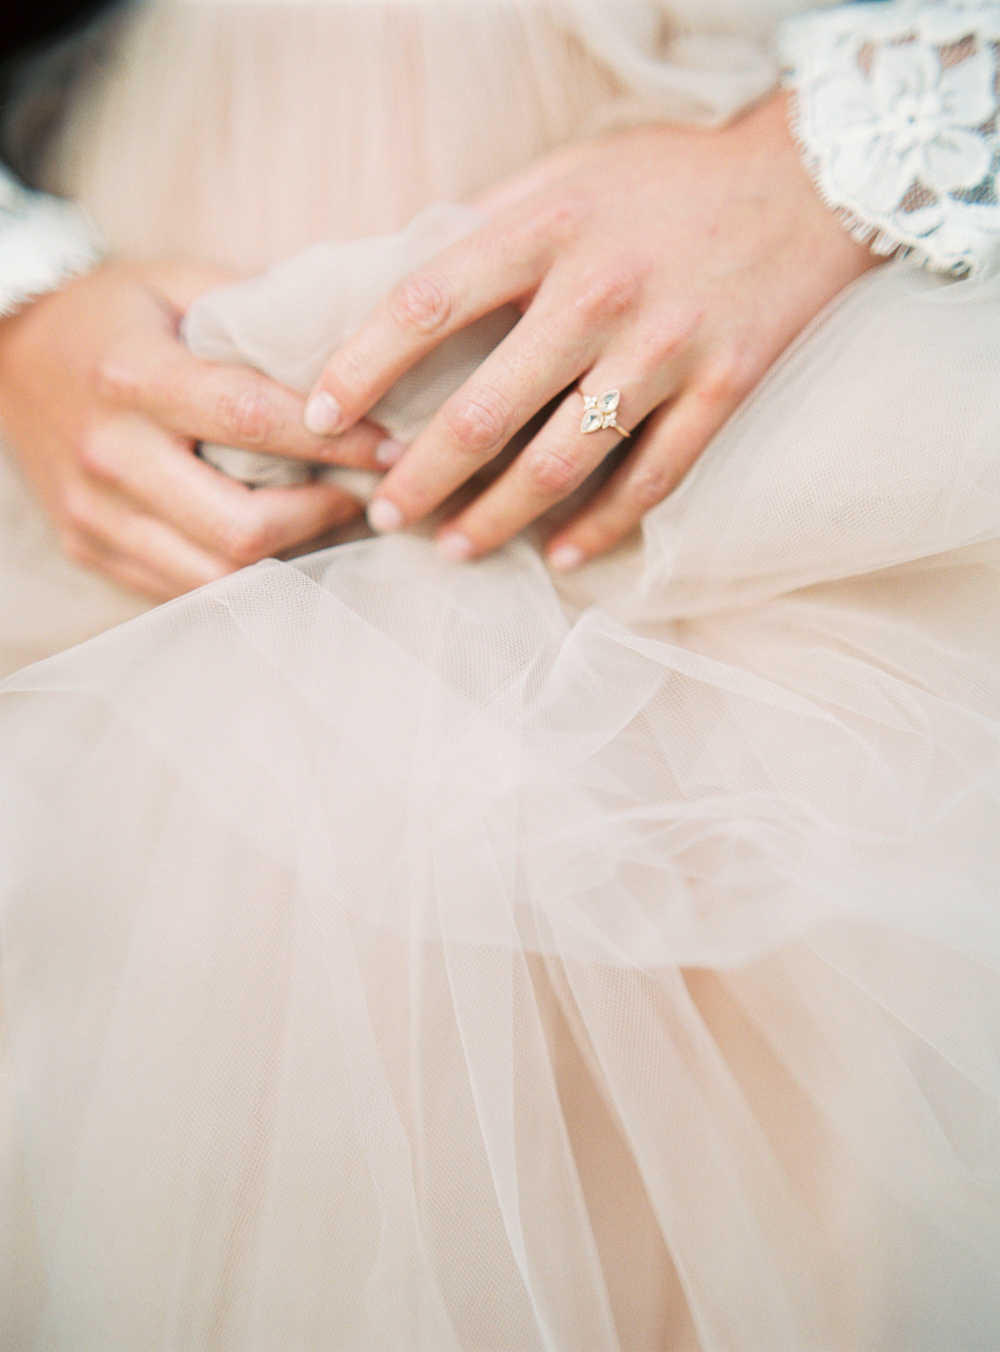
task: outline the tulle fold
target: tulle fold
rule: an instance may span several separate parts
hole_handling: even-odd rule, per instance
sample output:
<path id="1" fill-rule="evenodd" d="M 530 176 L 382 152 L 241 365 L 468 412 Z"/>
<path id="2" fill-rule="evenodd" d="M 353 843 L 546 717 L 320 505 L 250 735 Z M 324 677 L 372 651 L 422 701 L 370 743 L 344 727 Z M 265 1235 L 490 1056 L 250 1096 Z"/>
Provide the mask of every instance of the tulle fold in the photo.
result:
<path id="1" fill-rule="evenodd" d="M 570 576 L 553 577 L 528 539 L 468 568 L 445 564 L 422 537 L 371 540 L 246 570 L 7 678 L 0 688 L 0 1270 L 0 1345 L 71 1352 L 327 1352 L 699 1350 L 706 1352 L 979 1352 L 996 1344 L 1000 1126 L 998 893 L 1000 281 L 945 283 L 890 264 L 857 283 L 802 336 L 631 542 Z M 259 269 L 303 245 L 394 230 L 437 197 L 460 197 L 567 138 L 614 94 L 616 82 L 540 11 L 486 6 L 460 69 L 446 60 L 470 28 L 406 9 L 193 6 L 189 29 L 165 6 L 127 19 L 132 64 L 83 88 L 49 170 L 76 173 L 84 199 L 129 251 L 162 249 Z M 293 286 L 260 366 L 338 318 L 336 276 L 318 289 L 308 254 L 260 285 Z M 351 252 L 364 305 L 385 289 L 377 240 Z M 427 382 L 394 395 L 420 426 L 444 390 Z M 341 82 L 330 79 L 332 34 L 360 54 Z M 279 107 L 291 79 L 311 96 Z"/>

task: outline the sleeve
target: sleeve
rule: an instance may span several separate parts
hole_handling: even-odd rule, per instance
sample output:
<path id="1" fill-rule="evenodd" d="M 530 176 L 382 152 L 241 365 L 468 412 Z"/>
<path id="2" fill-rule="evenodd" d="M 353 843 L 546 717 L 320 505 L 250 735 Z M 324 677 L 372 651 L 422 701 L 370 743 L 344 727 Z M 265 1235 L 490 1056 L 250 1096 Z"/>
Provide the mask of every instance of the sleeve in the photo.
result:
<path id="1" fill-rule="evenodd" d="M 1000 5 L 948 0 L 923 4 L 899 2 L 846 5 L 788 21 L 779 32 L 779 44 L 786 82 L 794 92 L 794 125 L 804 159 L 825 202 L 839 213 L 852 234 L 883 255 L 902 251 L 933 270 L 960 276 L 978 273 L 1000 262 L 1000 204 L 997 194 L 1000 142 L 997 125 Z"/>
<path id="2" fill-rule="evenodd" d="M 30 299 L 58 288 L 73 276 L 88 271 L 100 261 L 103 251 L 97 232 L 83 212 L 71 203 L 50 195 L 28 190 L 0 164 L 0 316 L 9 315 Z"/>

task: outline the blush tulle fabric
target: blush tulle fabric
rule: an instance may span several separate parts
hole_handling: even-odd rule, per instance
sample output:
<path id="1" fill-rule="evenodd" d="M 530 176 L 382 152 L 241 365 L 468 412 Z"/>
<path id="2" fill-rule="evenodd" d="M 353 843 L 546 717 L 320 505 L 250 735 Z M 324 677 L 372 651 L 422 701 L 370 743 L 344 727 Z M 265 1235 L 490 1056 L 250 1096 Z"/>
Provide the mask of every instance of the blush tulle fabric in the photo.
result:
<path id="1" fill-rule="evenodd" d="M 525 540 L 472 567 L 446 565 L 419 536 L 358 541 L 287 563 L 269 560 L 17 673 L 0 686 L 0 946 L 6 1038 L 0 1093 L 0 1341 L 9 1348 L 201 1352 L 611 1352 L 950 1352 L 994 1347 L 998 1332 L 1000 1021 L 998 920 L 1000 280 L 952 283 L 891 264 L 855 285 L 797 342 L 630 545 L 568 579 L 554 579 Z M 271 351 L 294 359 L 302 334 L 275 326 Z M 216 319 L 239 310 L 240 289 L 216 297 Z M 400 418 L 424 396 L 397 390 Z"/>

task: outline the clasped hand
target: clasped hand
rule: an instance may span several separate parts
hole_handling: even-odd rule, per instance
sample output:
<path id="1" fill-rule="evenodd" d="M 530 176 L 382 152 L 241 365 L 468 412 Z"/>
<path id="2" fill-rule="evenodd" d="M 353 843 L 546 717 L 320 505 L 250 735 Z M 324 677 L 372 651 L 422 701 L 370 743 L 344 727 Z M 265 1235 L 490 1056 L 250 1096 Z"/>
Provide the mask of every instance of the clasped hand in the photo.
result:
<path id="1" fill-rule="evenodd" d="M 193 454 L 199 439 L 318 461 L 376 468 L 374 452 L 385 433 L 364 422 L 336 441 L 318 438 L 303 427 L 301 396 L 245 367 L 219 365 L 193 358 L 177 335 L 181 314 L 197 294 L 231 279 L 184 267 L 111 263 L 38 300 L 0 324 L 0 418 L 27 477 L 52 519 L 66 553 L 153 600 L 165 600 L 265 557 L 293 550 L 360 513 L 361 503 L 335 487 L 319 482 L 298 487 L 252 490 L 220 474 Z"/>

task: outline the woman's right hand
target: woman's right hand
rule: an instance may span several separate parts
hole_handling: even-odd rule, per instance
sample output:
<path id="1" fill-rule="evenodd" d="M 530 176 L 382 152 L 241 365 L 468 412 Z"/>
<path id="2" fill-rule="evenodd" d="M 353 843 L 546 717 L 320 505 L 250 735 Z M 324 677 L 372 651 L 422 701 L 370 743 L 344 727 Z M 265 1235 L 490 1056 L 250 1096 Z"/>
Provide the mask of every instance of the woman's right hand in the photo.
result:
<path id="1" fill-rule="evenodd" d="M 54 521 L 63 549 L 76 560 L 155 600 L 168 599 L 260 559 L 295 548 L 361 513 L 358 500 L 327 483 L 253 490 L 226 478 L 193 454 L 201 439 L 329 464 L 377 468 L 373 451 L 385 434 L 367 423 L 336 439 L 317 438 L 303 426 L 303 398 L 248 368 L 209 363 L 191 356 L 177 334 L 181 315 L 197 295 L 231 278 L 182 267 L 111 263 L 35 301 L 0 323 L 0 421 L 27 478 Z"/>

